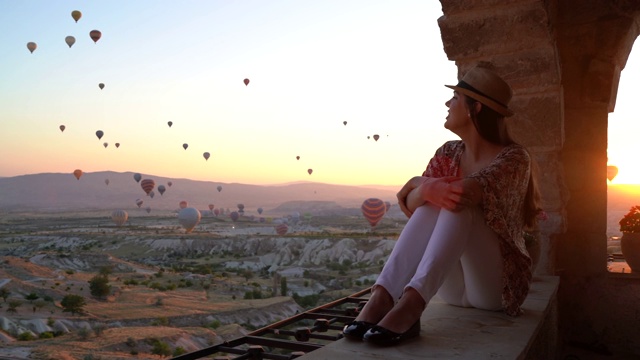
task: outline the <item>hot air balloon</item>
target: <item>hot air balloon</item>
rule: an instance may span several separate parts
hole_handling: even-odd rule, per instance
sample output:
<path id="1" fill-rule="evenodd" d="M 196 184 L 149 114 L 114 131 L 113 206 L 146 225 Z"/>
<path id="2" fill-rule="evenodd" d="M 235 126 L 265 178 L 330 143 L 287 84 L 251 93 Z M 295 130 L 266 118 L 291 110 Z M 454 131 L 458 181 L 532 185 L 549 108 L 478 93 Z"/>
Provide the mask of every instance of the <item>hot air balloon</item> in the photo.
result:
<path id="1" fill-rule="evenodd" d="M 152 190 L 153 191 L 150 191 L 148 195 L 152 198 L 154 198 L 155 194 L 156 193 Z"/>
<path id="2" fill-rule="evenodd" d="M 161 195 L 161 197 L 166 190 L 165 186 L 163 185 L 159 185 L 161 186 L 157 186 L 159 187 L 157 188 L 159 192 Z"/>
<path id="3" fill-rule="evenodd" d="M 311 175 L 313 171 L 312 169 L 308 169 L 307 171 L 309 175 Z"/>
<path id="4" fill-rule="evenodd" d="M 167 123 L 169 127 L 171 127 L 173 123 L 172 121 L 168 121 L 168 123 Z"/>
<path id="5" fill-rule="evenodd" d="M 212 210 L 213 212 L 214 206 L 214 204 L 209 204 L 208 206 L 211 212 Z"/>
<path id="6" fill-rule="evenodd" d="M 138 182 L 140 182 L 141 178 L 141 174 L 139 173 L 135 173 L 133 176 L 135 181 Z"/>
<path id="7" fill-rule="evenodd" d="M 378 134 L 374 134 L 373 137 L 375 141 L 378 141 L 379 137 L 379 135 Z"/>
<path id="8" fill-rule="evenodd" d="M 172 185 L 172 181 L 168 181 L 167 184 L 170 188 Z"/>
<path id="9" fill-rule="evenodd" d="M 182 201 L 180 201 L 179 204 L 180 209 L 183 209 L 187 207 L 188 206 L 188 202 L 184 200 Z"/>
<path id="10" fill-rule="evenodd" d="M 275 228 L 277 234 L 280 235 L 285 235 L 288 231 L 288 225 L 285 223 L 280 223 L 282 224 L 278 224 Z"/>
<path id="11" fill-rule="evenodd" d="M 221 192 L 222 188 L 223 187 L 219 185 L 218 187 L 217 185 L 217 191 L 220 192 Z"/>
<path id="12" fill-rule="evenodd" d="M 105 184 L 108 186 L 110 182 L 110 180 L 109 179 L 105 179 Z"/>
<path id="13" fill-rule="evenodd" d="M 89 35 L 94 42 L 95 44 L 101 37 L 101 32 L 98 30 L 92 30 Z"/>
<path id="14" fill-rule="evenodd" d="M 362 213 L 372 227 L 375 227 L 385 214 L 386 210 L 386 206 L 384 202 L 380 199 L 376 198 L 367 198 L 361 206 Z"/>
<path id="15" fill-rule="evenodd" d="M 616 166 L 610 165 L 608 166 L 607 167 L 607 179 L 610 181 L 612 181 L 616 176 L 618 172 L 618 168 Z"/>
<path id="16" fill-rule="evenodd" d="M 104 142 L 103 145 L 106 149 L 108 146 L 108 142 Z"/>
<path id="17" fill-rule="evenodd" d="M 263 208 L 259 207 L 257 210 L 258 214 L 262 214 L 263 210 Z"/>
<path id="18" fill-rule="evenodd" d="M 230 216 L 233 222 L 237 221 L 239 217 L 239 213 L 235 211 L 234 211 L 230 213 Z"/>
<path id="19" fill-rule="evenodd" d="M 296 159 L 299 160 L 300 158 L 300 156 L 296 156 Z"/>
<path id="20" fill-rule="evenodd" d="M 191 232 L 195 226 L 199 223 L 201 219 L 201 215 L 199 211 L 192 207 L 186 207 L 181 210 L 178 214 L 178 221 L 184 228 L 187 233 Z"/>
<path id="21" fill-rule="evenodd" d="M 99 130 L 97 131 L 95 132 L 97 133 L 95 133 L 99 140 L 100 139 L 102 138 L 104 134 L 103 131 Z"/>
<path id="22" fill-rule="evenodd" d="M 83 174 L 82 170 L 78 169 L 76 169 L 73 173 L 73 174 L 77 179 L 78 181 L 80 178 Z"/>
<path id="23" fill-rule="evenodd" d="M 128 218 L 128 214 L 126 211 L 122 210 L 116 210 L 112 212 L 111 217 L 112 221 L 118 226 L 125 224 Z"/>
<path id="24" fill-rule="evenodd" d="M 28 42 L 27 45 L 28 51 L 29 49 L 30 53 L 32 53 L 36 50 L 37 46 L 38 45 L 34 42 Z"/>
<path id="25" fill-rule="evenodd" d="M 119 148 L 120 144 L 121 143 L 115 143 L 116 148 Z"/>
<path id="26" fill-rule="evenodd" d="M 185 150 L 188 148 L 188 144 L 186 143 L 185 143 L 182 145 Z"/>
<path id="27" fill-rule="evenodd" d="M 250 81 L 248 78 L 245 78 L 243 81 L 246 87 L 247 85 L 248 87 L 248 85 Z"/>
<path id="28" fill-rule="evenodd" d="M 82 14 L 80 11 L 76 10 L 72 11 L 71 14 L 72 18 L 75 20 L 76 24 L 80 18 L 81 18 Z"/>
<path id="29" fill-rule="evenodd" d="M 59 128 L 61 132 L 64 132 L 65 128 L 66 128 L 65 125 L 60 125 Z"/>
<path id="30" fill-rule="evenodd" d="M 241 211 L 243 211 L 245 206 L 244 205 L 244 204 L 239 203 L 241 204 L 237 204 L 238 209 Z"/>
<path id="31" fill-rule="evenodd" d="M 150 213 L 151 211 L 151 207 L 149 206 L 145 209 L 147 213 Z"/>
<path id="32" fill-rule="evenodd" d="M 220 209 L 217 209 L 217 208 L 213 210 L 214 215 L 217 216 L 220 214 Z"/>
<path id="33" fill-rule="evenodd" d="M 343 121 L 343 125 L 347 126 L 345 125 L 347 125 L 347 121 Z"/>
<path id="34" fill-rule="evenodd" d="M 205 152 L 204 151 L 203 156 L 205 159 L 206 160 L 208 160 L 209 156 L 210 158 L 210 154 L 209 152 Z"/>
<path id="35" fill-rule="evenodd" d="M 104 89 L 105 86 L 104 83 L 99 83 L 98 85 L 101 90 Z"/>
<path id="36" fill-rule="evenodd" d="M 141 207 L 144 201 L 141 199 L 136 199 L 136 204 L 138 207 L 139 208 Z"/>
<path id="37" fill-rule="evenodd" d="M 75 42 L 75 37 L 71 36 L 67 36 L 66 38 L 65 36 L 65 41 L 67 45 L 68 45 L 70 49 Z"/>
<path id="38" fill-rule="evenodd" d="M 144 179 L 140 181 L 140 183 L 142 188 L 148 196 L 155 186 L 155 181 L 151 179 Z"/>

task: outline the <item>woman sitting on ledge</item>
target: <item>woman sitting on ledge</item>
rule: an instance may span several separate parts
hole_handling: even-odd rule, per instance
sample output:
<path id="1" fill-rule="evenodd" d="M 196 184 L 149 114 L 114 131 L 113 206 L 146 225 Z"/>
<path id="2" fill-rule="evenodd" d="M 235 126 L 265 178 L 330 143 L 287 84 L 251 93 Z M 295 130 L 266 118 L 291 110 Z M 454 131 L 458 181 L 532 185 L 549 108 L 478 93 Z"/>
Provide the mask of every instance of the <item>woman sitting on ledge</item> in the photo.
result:
<path id="1" fill-rule="evenodd" d="M 504 310 L 508 315 L 515 316 L 521 313 L 521 305 L 527 296 L 532 276 L 531 262 L 524 243 L 523 228 L 536 226 L 538 194 L 531 169 L 531 160 L 527 149 L 511 140 L 504 119 L 514 113 L 507 107 L 513 93 L 508 84 L 492 71 L 476 66 L 469 71 L 457 85 L 445 85 L 454 90 L 453 97 L 445 103 L 449 109 L 444 126 L 462 139 L 447 142 L 437 150 L 423 174 L 410 179 L 397 194 L 400 207 L 409 218 L 387 262 L 372 289 L 370 299 L 353 322 L 344 326 L 343 333 L 349 339 L 361 339 L 379 345 L 391 345 L 419 335 L 421 315 L 429 301 L 436 293 L 446 302 L 452 305 L 490 310 Z"/>

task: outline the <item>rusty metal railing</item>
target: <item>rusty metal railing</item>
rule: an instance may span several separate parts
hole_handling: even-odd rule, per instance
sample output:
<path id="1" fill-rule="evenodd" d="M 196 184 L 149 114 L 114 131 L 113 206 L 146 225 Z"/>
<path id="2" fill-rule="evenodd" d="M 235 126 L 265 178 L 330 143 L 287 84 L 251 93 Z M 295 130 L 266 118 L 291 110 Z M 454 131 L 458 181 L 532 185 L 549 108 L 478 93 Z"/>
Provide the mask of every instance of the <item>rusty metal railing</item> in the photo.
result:
<path id="1" fill-rule="evenodd" d="M 213 359 L 220 360 L 260 360 L 264 359 L 283 360 L 294 359 L 342 338 L 342 329 L 346 323 L 353 321 L 362 307 L 369 298 L 365 297 L 370 293 L 371 287 L 359 292 L 306 311 L 256 330 L 244 336 L 209 347 L 172 358 L 172 360 L 189 360 L 200 359 L 214 355 Z"/>

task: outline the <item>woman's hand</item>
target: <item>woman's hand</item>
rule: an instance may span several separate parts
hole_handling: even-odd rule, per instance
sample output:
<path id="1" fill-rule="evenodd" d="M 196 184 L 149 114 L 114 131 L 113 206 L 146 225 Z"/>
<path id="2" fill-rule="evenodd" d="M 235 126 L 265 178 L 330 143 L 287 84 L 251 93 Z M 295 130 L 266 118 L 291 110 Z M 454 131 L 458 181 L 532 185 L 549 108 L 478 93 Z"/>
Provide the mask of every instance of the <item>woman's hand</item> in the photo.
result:
<path id="1" fill-rule="evenodd" d="M 410 217 L 416 208 L 427 202 L 439 207 L 456 212 L 461 210 L 466 207 L 474 206 L 478 204 L 482 201 L 482 189 L 479 183 L 472 179 L 449 176 L 451 177 L 431 178 L 418 176 L 409 180 L 397 194 L 398 203 L 405 216 Z"/>

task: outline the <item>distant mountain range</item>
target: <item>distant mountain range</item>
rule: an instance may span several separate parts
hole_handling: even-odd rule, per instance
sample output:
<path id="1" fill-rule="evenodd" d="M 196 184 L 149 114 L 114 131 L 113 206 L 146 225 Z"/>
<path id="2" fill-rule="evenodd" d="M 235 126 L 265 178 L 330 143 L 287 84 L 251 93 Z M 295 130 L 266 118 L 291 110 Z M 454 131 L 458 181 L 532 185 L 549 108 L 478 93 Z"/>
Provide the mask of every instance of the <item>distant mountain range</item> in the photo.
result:
<path id="1" fill-rule="evenodd" d="M 153 179 L 155 183 L 153 198 L 145 193 L 140 184 L 134 178 L 134 172 L 118 172 L 104 171 L 83 174 L 78 181 L 71 173 L 44 173 L 0 178 L 0 211 L 7 212 L 38 211 L 46 212 L 112 209 L 137 209 L 136 199 L 144 200 L 141 208 L 150 207 L 157 210 L 174 210 L 179 208 L 180 201 L 187 201 L 189 205 L 201 209 L 207 209 L 210 203 L 215 207 L 236 210 L 238 204 L 243 204 L 246 212 L 254 213 L 259 208 L 274 209 L 291 202 L 298 202 L 301 207 L 309 208 L 309 204 L 304 205 L 300 202 L 315 202 L 318 207 L 326 209 L 328 207 L 359 208 L 366 198 L 375 197 L 396 204 L 396 193 L 400 187 L 384 186 L 347 186 L 308 182 L 269 186 L 169 178 L 144 174 L 141 179 Z M 159 185 L 164 185 L 166 191 L 161 195 L 158 190 Z M 221 191 L 216 190 L 221 185 Z"/>

